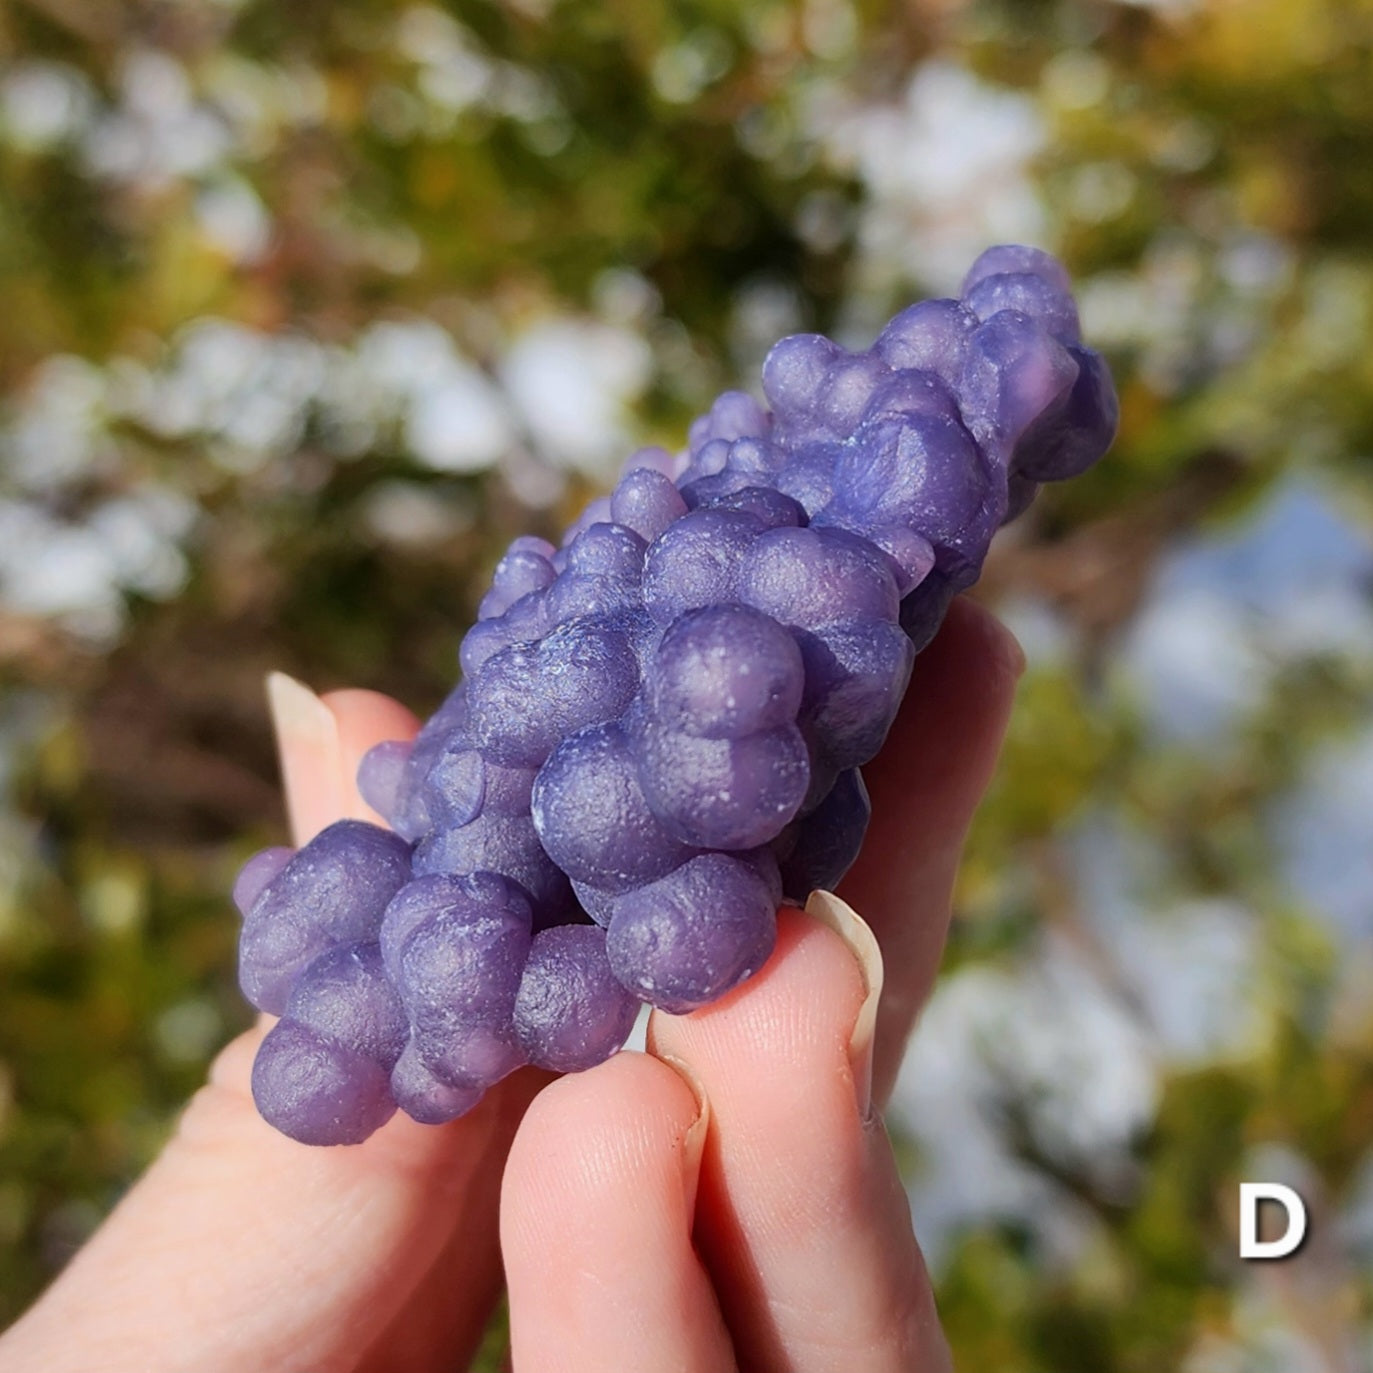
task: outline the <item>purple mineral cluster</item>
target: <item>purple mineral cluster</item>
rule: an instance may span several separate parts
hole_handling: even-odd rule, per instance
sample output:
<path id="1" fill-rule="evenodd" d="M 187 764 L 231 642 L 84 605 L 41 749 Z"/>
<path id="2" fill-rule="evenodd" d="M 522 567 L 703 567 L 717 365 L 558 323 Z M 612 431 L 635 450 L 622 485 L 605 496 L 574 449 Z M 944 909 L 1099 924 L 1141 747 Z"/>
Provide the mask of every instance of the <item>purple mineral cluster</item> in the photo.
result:
<path id="1" fill-rule="evenodd" d="M 1040 483 L 1080 474 L 1109 447 L 1117 421 L 1116 395 L 1102 358 L 1084 346 L 1065 270 L 1048 254 L 1009 245 L 982 254 L 955 300 L 927 300 L 896 315 L 869 350 L 855 354 L 816 334 L 782 339 L 763 365 L 764 404 L 730 391 L 692 424 L 685 454 L 646 450 L 631 457 L 611 497 L 593 502 L 556 547 L 538 538 L 517 538 L 501 561 L 460 652 L 462 680 L 412 743 L 382 743 L 363 761 L 358 785 L 393 829 L 341 820 L 295 852 L 274 848 L 252 858 L 239 878 L 241 987 L 254 1006 L 281 1017 L 259 1051 L 252 1086 L 263 1117 L 294 1139 L 317 1144 L 360 1142 L 399 1108 L 429 1124 L 463 1115 L 493 1083 L 526 1062 L 563 1072 L 592 1067 L 622 1046 L 641 1000 L 680 1014 L 715 1000 L 755 972 L 770 955 L 778 902 L 835 886 L 859 852 L 870 809 L 859 769 L 882 747 L 919 652 L 932 638 L 954 594 L 975 582 L 996 528 L 1026 508 Z"/>

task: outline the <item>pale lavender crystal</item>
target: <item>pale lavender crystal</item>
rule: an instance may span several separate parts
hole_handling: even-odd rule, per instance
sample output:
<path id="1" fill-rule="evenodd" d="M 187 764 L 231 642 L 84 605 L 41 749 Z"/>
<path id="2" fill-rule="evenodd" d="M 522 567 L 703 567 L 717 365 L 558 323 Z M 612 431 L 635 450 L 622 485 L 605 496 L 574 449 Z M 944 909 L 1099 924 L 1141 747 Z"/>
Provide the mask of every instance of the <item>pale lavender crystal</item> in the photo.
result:
<path id="1" fill-rule="evenodd" d="M 465 891 L 449 890 L 447 900 L 414 924 L 398 941 L 399 949 L 388 961 L 396 968 L 395 983 L 407 1015 L 415 1048 L 426 1067 L 440 1080 L 459 1087 L 487 1087 L 525 1061 L 512 1026 L 513 1006 L 532 938 L 529 906 L 514 885 L 473 882 Z"/>
<path id="2" fill-rule="evenodd" d="M 409 847 L 398 835 L 361 821 L 345 820 L 331 825 L 298 851 L 258 896 L 244 920 L 239 949 L 240 984 L 246 996 L 258 1009 L 274 1014 L 283 1013 L 294 979 L 319 955 L 338 945 L 376 939 L 384 907 L 410 876 Z"/>
<path id="3" fill-rule="evenodd" d="M 854 448 L 835 466 L 834 516 L 849 529 L 897 526 L 915 530 L 937 549 L 957 544 L 959 536 L 981 519 L 990 497 L 988 471 L 975 439 L 961 419 L 924 414 L 875 419 L 866 429 L 863 449 Z M 987 538 L 995 527 L 995 519 L 987 528 Z"/>
<path id="4" fill-rule="evenodd" d="M 417 845 L 413 861 L 414 875 L 496 873 L 516 884 L 529 903 L 538 927 L 571 918 L 575 912 L 568 877 L 541 843 L 530 814 L 507 816 L 485 811 L 473 821 L 456 829 L 434 831 Z"/>
<path id="5" fill-rule="evenodd" d="M 568 548 L 567 570 L 574 574 L 637 582 L 641 575 L 647 547 L 647 541 L 630 527 L 613 521 L 596 522 L 583 530 Z"/>
<path id="6" fill-rule="evenodd" d="M 808 792 L 810 781 L 809 757 L 805 739 L 796 724 L 787 724 L 734 739 L 705 738 L 649 723 L 634 741 L 640 784 L 651 808 L 671 835 L 690 847 L 729 850 L 751 849 L 774 838 L 797 813 Z"/>
<path id="7" fill-rule="evenodd" d="M 573 881 L 571 885 L 579 905 L 597 925 L 608 926 L 612 913 L 616 893 L 583 882 Z"/>
<path id="8" fill-rule="evenodd" d="M 389 1088 L 389 1076 L 407 1038 L 407 1023 L 397 996 L 384 971 L 376 943 L 355 943 L 338 946 L 318 956 L 294 981 L 282 1020 L 269 1032 L 256 1058 L 252 1081 L 253 1095 L 263 1117 L 298 1141 L 315 1144 L 356 1144 L 387 1120 L 396 1107 Z"/>
<path id="9" fill-rule="evenodd" d="M 567 550 L 581 533 L 596 523 L 606 522 L 612 519 L 610 497 L 600 497 L 590 502 L 564 533 L 560 546 L 553 558 L 554 565 L 561 571 L 566 564 Z"/>
<path id="10" fill-rule="evenodd" d="M 970 339 L 960 387 L 965 399 L 962 412 L 969 433 L 992 462 L 1003 469 L 1015 465 L 1015 447 L 1033 424 L 1045 414 L 1066 402 L 1080 371 L 1067 347 L 1046 335 L 1037 321 L 1016 312 L 1004 312 L 983 323 Z"/>
<path id="11" fill-rule="evenodd" d="M 775 943 L 778 884 L 774 862 L 771 881 L 760 869 L 762 861 L 711 852 L 692 859 L 663 878 L 616 898 L 608 933 L 607 947 L 611 968 L 622 983 L 639 996 L 670 1012 L 684 1013 L 715 1000 L 763 966 Z"/>
<path id="12" fill-rule="evenodd" d="M 789 628 L 806 629 L 857 619 L 897 620 L 899 609 L 897 583 L 889 558 L 871 544 L 842 529 L 813 527 L 804 529 L 778 528 L 759 535 L 742 561 L 739 573 L 739 599 Z"/>
<path id="13" fill-rule="evenodd" d="M 618 717 L 633 698 L 639 682 L 639 662 L 627 637 L 611 624 L 597 619 L 575 619 L 560 626 L 537 644 L 511 646 L 485 663 L 472 681 L 469 692 L 470 728 L 474 741 L 487 758 L 509 767 L 539 767 L 562 738 L 582 727 Z"/>
<path id="14" fill-rule="evenodd" d="M 896 580 L 899 596 L 904 600 L 929 577 L 935 562 L 935 551 L 929 540 L 922 535 L 899 524 L 882 524 L 870 531 L 871 543 L 891 559 L 891 569 Z"/>
<path id="15" fill-rule="evenodd" d="M 1039 276 L 1063 295 L 1071 295 L 1071 281 L 1065 268 L 1053 255 L 1040 248 L 1027 245 L 1008 244 L 994 246 L 981 254 L 964 278 L 960 294 L 966 299 L 970 292 L 989 277 L 1005 274 L 1031 273 Z"/>
<path id="16" fill-rule="evenodd" d="M 421 794 L 424 781 L 435 760 L 458 731 L 465 727 L 468 713 L 466 683 L 462 682 L 450 692 L 433 716 L 424 724 L 418 735 L 408 746 L 408 756 L 395 788 L 390 809 L 376 808 L 399 834 L 412 842 L 430 831 L 433 823 Z M 372 754 L 381 753 L 382 759 L 379 765 L 383 772 L 390 766 L 388 755 L 395 753 L 397 740 L 376 745 L 363 759 L 359 772 L 367 771 Z"/>
<path id="17" fill-rule="evenodd" d="M 692 449 L 696 450 L 715 440 L 733 441 L 741 438 L 766 434 L 770 425 L 769 416 L 753 397 L 742 391 L 733 390 L 722 393 L 715 401 L 708 413 L 694 421 L 689 430 L 689 442 Z"/>
<path id="18" fill-rule="evenodd" d="M 686 513 L 687 507 L 678 490 L 669 477 L 654 468 L 640 467 L 632 470 L 623 478 L 613 493 L 611 509 L 614 520 L 650 542 L 666 531 L 672 523 Z"/>
<path id="19" fill-rule="evenodd" d="M 800 505 L 806 516 L 806 522 L 829 509 L 834 499 L 834 468 L 843 450 L 842 445 L 829 441 L 817 441 L 809 444 L 797 445 L 777 477 L 777 488 Z"/>
<path id="20" fill-rule="evenodd" d="M 589 1068 L 609 1057 L 621 1047 L 633 1026 L 639 1001 L 613 974 L 606 953 L 606 932 L 596 926 L 566 925 L 543 931 L 535 937 L 524 969 L 514 1009 L 514 1021 L 517 1034 L 532 1064 L 559 1072 L 571 1072 Z"/>
<path id="21" fill-rule="evenodd" d="M 913 372 L 937 379 L 951 391 L 960 378 L 968 341 L 980 321 L 960 300 L 928 300 L 909 307 L 894 317 L 876 341 L 874 351 L 891 369 Z"/>
<path id="22" fill-rule="evenodd" d="M 756 517 L 768 528 L 803 526 L 807 521 L 805 509 L 797 500 L 770 486 L 761 486 L 751 483 L 722 495 L 712 503 L 712 508 L 725 511 L 734 511 Z"/>
<path id="23" fill-rule="evenodd" d="M 641 468 L 649 468 L 675 480 L 684 465 L 684 461 L 660 446 L 647 446 L 634 451 L 623 463 L 620 475 L 622 478 Z"/>
<path id="24" fill-rule="evenodd" d="M 285 1018 L 304 1026 L 322 1038 L 366 1056 L 390 1069 L 398 1058 L 408 1034 L 407 1021 L 399 999 L 387 975 L 377 942 L 342 945 L 319 956 L 296 978 L 285 1008 Z"/>
<path id="25" fill-rule="evenodd" d="M 857 858 L 871 813 L 869 798 L 859 770 L 855 768 L 840 773 L 818 807 L 796 823 L 773 845 L 779 864 L 784 895 L 801 903 L 813 889 L 832 890 Z"/>
<path id="26" fill-rule="evenodd" d="M 511 1009 L 498 1018 L 453 1019 L 445 1022 L 432 1022 L 416 1026 L 413 1041 L 420 1059 L 438 1080 L 454 1086 L 486 1090 L 528 1061 L 514 1031 Z"/>
<path id="27" fill-rule="evenodd" d="M 463 676 L 463 684 L 472 679 L 486 662 L 500 652 L 515 643 L 540 638 L 547 626 L 541 623 L 533 625 L 524 636 L 513 632 L 511 621 L 518 611 L 522 620 L 536 619 L 541 621 L 546 618 L 542 613 L 544 597 L 537 593 L 523 599 L 506 614 L 477 621 L 464 635 L 459 648 L 459 662 Z M 531 617 L 528 607 L 535 606 L 535 614 Z"/>
<path id="28" fill-rule="evenodd" d="M 371 808 L 394 825 L 394 818 L 399 814 L 402 789 L 414 747 L 410 741 L 386 741 L 372 747 L 364 756 L 359 766 L 356 780 L 359 793 Z"/>
<path id="29" fill-rule="evenodd" d="M 466 1114 L 481 1101 L 485 1093 L 485 1087 L 456 1086 L 438 1077 L 427 1067 L 412 1040 L 405 1047 L 391 1074 L 390 1087 L 396 1104 L 418 1123 L 434 1125 L 445 1123 Z"/>
<path id="30" fill-rule="evenodd" d="M 852 437 L 862 419 L 870 394 L 888 375 L 886 365 L 873 354 L 849 354 L 833 342 L 819 335 L 800 335 L 782 341 L 772 349 L 764 363 L 762 381 L 765 394 L 771 402 L 783 442 L 845 441 Z"/>
<path id="31" fill-rule="evenodd" d="M 562 624 L 576 617 L 602 617 L 637 608 L 641 600 L 638 576 L 630 577 L 580 572 L 569 566 L 547 592 L 546 611 L 551 624 Z"/>
<path id="32" fill-rule="evenodd" d="M 696 510 L 676 521 L 649 549 L 643 573 L 643 595 L 645 607 L 659 624 L 666 626 L 687 610 L 737 600 L 737 566 L 764 526 L 757 517 L 738 511 Z"/>
<path id="33" fill-rule="evenodd" d="M 573 879 L 608 891 L 624 891 L 665 874 L 691 856 L 691 848 L 675 840 L 650 807 L 639 782 L 639 769 L 624 731 L 615 723 L 586 728 L 566 739 L 555 751 L 535 781 L 532 800 L 533 823 L 544 848 L 556 864 Z"/>
<path id="34" fill-rule="evenodd" d="M 512 911 L 518 924 L 532 922 L 528 905 L 523 894 L 505 878 L 486 870 L 458 876 L 443 874 L 418 876 L 402 888 L 384 910 L 379 933 L 379 950 L 386 973 L 394 984 L 400 978 L 401 954 L 411 934 L 425 922 L 449 912 L 466 913 L 473 917 L 494 908 Z"/>
<path id="35" fill-rule="evenodd" d="M 903 698 L 914 663 L 915 649 L 898 625 L 882 620 L 854 620 L 799 633 L 802 657 L 806 667 L 806 693 L 801 712 L 803 726 L 828 760 L 841 770 L 866 764 L 879 751 Z"/>
<path id="36" fill-rule="evenodd" d="M 1042 277 L 1029 272 L 1017 272 L 985 277 L 964 293 L 966 306 L 982 323 L 1003 311 L 1016 311 L 1037 320 L 1051 336 L 1066 343 L 1080 341 L 1080 324 L 1075 303 L 1070 295 L 1052 285 Z"/>
<path id="37" fill-rule="evenodd" d="M 688 612 L 677 619 L 660 641 L 645 682 L 647 702 L 657 724 L 709 739 L 735 739 L 793 722 L 800 706 L 805 685 L 805 670 L 796 639 L 771 617 L 743 605 L 719 605 Z"/>
<path id="38" fill-rule="evenodd" d="M 261 893 L 282 870 L 294 855 L 296 851 L 290 847 L 278 846 L 261 850 L 250 857 L 240 870 L 233 887 L 232 898 L 241 915 L 246 916 Z"/>
<path id="39" fill-rule="evenodd" d="M 900 623 L 903 630 L 911 640 L 916 653 L 922 651 L 935 636 L 954 596 L 969 583 L 935 567 L 921 583 L 902 601 Z"/>
<path id="40" fill-rule="evenodd" d="M 421 790 L 425 810 L 434 825 L 455 828 L 468 824 L 481 814 L 486 798 L 488 766 L 468 735 L 456 730 L 428 768 Z"/>
<path id="41" fill-rule="evenodd" d="M 1033 421 L 1017 445 L 1015 470 L 1011 474 L 1012 497 L 1007 518 L 1020 513 L 1028 504 L 1039 482 L 1072 478 L 1089 468 L 1100 457 L 1103 445 L 1109 445 L 1118 421 L 1117 401 L 1109 372 L 1102 357 L 1086 349 L 1069 347 L 1068 351 L 1079 368 L 1077 378 L 1064 398 Z"/>
<path id="42" fill-rule="evenodd" d="M 555 550 L 543 541 L 523 538 L 515 541 L 496 567 L 491 588 L 483 598 L 478 609 L 479 619 L 484 620 L 503 614 L 525 596 L 545 589 L 552 584 L 557 575 L 550 561 Z"/>
<path id="43" fill-rule="evenodd" d="M 397 1107 L 390 1089 L 390 1072 L 372 1058 L 325 1039 L 303 1025 L 284 1019 L 271 1029 L 261 1045 L 252 1068 L 252 1093 L 261 1115 L 278 1130 L 301 1143 L 321 1145 L 361 1143 L 393 1115 Z"/>
<path id="44" fill-rule="evenodd" d="M 760 478 L 753 470 L 743 471 L 727 467 L 720 471 L 685 482 L 681 488 L 682 495 L 690 511 L 702 510 L 721 511 L 732 507 L 728 503 L 748 490 L 755 488 Z"/>
<path id="45" fill-rule="evenodd" d="M 857 856 L 870 813 L 860 769 L 884 745 L 919 653 L 934 636 L 954 595 L 976 581 L 997 527 L 1027 507 L 1041 483 L 1080 474 L 1107 450 L 1117 423 L 1117 400 L 1105 362 L 1081 341 L 1078 315 L 1063 267 L 1039 248 L 994 247 L 975 262 L 957 299 L 923 301 L 896 314 L 869 349 L 852 353 L 818 334 L 782 339 L 763 363 L 762 396 L 727 391 L 690 426 L 686 450 L 643 449 L 628 458 L 612 495 L 592 502 L 555 545 L 537 537 L 516 538 L 503 556 L 458 653 L 463 679 L 413 741 L 382 743 L 363 759 L 358 786 L 401 838 L 353 821 L 332 828 L 298 853 L 272 849 L 247 863 L 234 893 L 245 914 L 240 974 L 250 1000 L 286 1017 L 264 1042 L 253 1081 L 264 1115 L 293 1137 L 321 1143 L 362 1139 L 398 1104 L 417 1120 L 438 1123 L 470 1111 L 487 1087 L 528 1059 L 561 1071 L 591 1067 L 619 1048 L 640 999 L 682 1013 L 723 995 L 762 966 L 774 943 L 776 904 L 837 884 Z"/>

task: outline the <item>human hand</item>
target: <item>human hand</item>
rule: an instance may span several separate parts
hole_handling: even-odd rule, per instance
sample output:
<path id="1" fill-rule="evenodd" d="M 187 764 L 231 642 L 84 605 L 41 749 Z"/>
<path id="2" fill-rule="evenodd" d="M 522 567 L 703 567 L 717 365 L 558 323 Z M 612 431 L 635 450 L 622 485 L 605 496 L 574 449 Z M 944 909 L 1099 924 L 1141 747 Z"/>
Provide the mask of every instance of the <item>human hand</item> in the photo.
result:
<path id="1" fill-rule="evenodd" d="M 936 976 L 964 832 L 994 767 L 1022 660 L 1012 638 L 984 611 L 961 598 L 917 667 L 884 753 L 864 771 L 874 803 L 868 842 L 840 891 L 872 928 L 832 901 L 816 901 L 826 920 L 784 908 L 774 957 L 753 979 L 717 1003 L 684 1017 L 653 1013 L 647 1054 L 622 1053 L 590 1071 L 556 1080 L 528 1068 L 499 1083 L 470 1115 L 436 1128 L 399 1116 L 359 1147 L 306 1148 L 280 1135 L 258 1117 L 248 1088 L 262 1024 L 225 1048 L 164 1152 L 38 1303 L 0 1342 L 0 1368 L 10 1373 L 108 1372 L 417 1373 L 466 1368 L 504 1283 L 508 1287 L 514 1367 L 521 1373 L 736 1369 L 934 1373 L 950 1364 L 881 1115 L 909 1032 Z M 295 842 L 345 814 L 372 818 L 351 782 L 361 755 L 377 740 L 412 736 L 419 722 L 394 701 L 353 690 L 320 698 L 289 693 L 277 720 Z"/>

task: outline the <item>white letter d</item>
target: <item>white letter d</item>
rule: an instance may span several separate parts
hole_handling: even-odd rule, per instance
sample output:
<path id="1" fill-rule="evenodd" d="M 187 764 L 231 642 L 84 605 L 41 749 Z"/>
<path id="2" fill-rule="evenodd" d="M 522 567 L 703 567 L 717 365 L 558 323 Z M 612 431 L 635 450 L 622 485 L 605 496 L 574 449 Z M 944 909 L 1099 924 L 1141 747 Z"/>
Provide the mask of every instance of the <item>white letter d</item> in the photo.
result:
<path id="1" fill-rule="evenodd" d="M 1289 1187 L 1274 1183 L 1240 1183 L 1240 1256 L 1244 1259 L 1276 1259 L 1286 1257 L 1298 1248 L 1305 1236 L 1307 1220 L 1305 1206 L 1300 1196 Z M 1266 1200 L 1279 1203 L 1286 1210 L 1288 1221 L 1286 1233 L 1275 1241 L 1258 1240 L 1258 1215 L 1260 1202 Z"/>

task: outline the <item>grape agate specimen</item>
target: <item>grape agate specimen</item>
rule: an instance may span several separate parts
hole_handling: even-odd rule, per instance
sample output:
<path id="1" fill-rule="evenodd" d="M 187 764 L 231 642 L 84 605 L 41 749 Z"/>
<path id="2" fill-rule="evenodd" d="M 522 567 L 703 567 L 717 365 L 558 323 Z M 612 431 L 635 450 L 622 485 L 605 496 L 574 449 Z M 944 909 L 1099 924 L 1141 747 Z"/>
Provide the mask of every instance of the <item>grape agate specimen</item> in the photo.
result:
<path id="1" fill-rule="evenodd" d="M 1114 436 L 1118 406 L 1106 364 L 1084 343 L 1064 268 L 1037 248 L 1003 245 L 977 259 L 957 300 L 928 300 L 898 313 L 868 350 L 855 354 L 816 334 L 782 339 L 763 364 L 763 402 L 729 391 L 691 425 L 686 452 L 646 449 L 630 457 L 612 495 L 592 502 L 556 547 L 536 537 L 517 538 L 501 561 L 459 653 L 462 679 L 413 742 L 383 742 L 362 761 L 358 786 L 391 830 L 349 820 L 334 824 L 297 851 L 270 848 L 247 862 L 233 892 L 243 915 L 239 981 L 254 1006 L 282 1017 L 259 1049 L 252 1086 L 262 1116 L 292 1138 L 317 1145 L 360 1142 L 399 1109 L 428 1124 L 470 1111 L 490 1086 L 526 1062 L 564 1073 L 594 1066 L 621 1047 L 642 1001 L 682 1014 L 722 996 L 762 967 L 774 945 L 776 905 L 837 884 L 859 852 L 870 810 L 860 770 L 883 746 L 919 652 L 933 637 L 953 596 L 976 581 L 995 529 L 1027 508 L 1040 483 L 1076 476 L 1103 455 Z"/>

